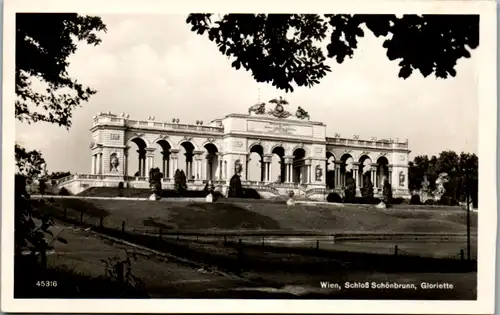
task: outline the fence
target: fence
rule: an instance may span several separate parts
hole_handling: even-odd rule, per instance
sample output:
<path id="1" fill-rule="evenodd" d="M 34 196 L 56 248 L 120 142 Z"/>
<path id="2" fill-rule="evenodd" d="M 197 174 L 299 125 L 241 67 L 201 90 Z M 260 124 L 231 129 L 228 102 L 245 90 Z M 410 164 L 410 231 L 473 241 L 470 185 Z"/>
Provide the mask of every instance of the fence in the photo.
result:
<path id="1" fill-rule="evenodd" d="M 278 250 L 301 251 L 313 255 L 320 252 L 331 252 L 346 251 L 384 255 L 458 259 L 464 260 L 464 251 L 461 247 L 465 242 L 465 235 L 456 233 L 442 234 L 416 233 L 393 233 L 389 234 L 371 233 L 323 233 L 312 231 L 304 231 L 262 230 L 258 231 L 248 230 L 176 230 L 159 227 L 149 227 L 129 226 L 125 221 L 121 222 L 113 221 L 107 222 L 105 217 L 99 217 L 87 214 L 83 211 L 78 212 L 72 209 L 51 209 L 51 214 L 55 217 L 82 226 L 94 228 L 111 230 L 132 236 L 144 236 L 170 242 L 181 242 L 185 244 L 192 244 L 196 243 L 200 246 L 205 245 L 213 247 L 221 247 L 239 245 L 250 248 L 256 247 Z M 439 255 L 432 253 L 433 248 L 426 245 L 430 242 L 437 242 L 443 244 L 450 243 L 456 252 L 450 254 L 449 252 Z M 405 243 L 424 244 L 418 250 L 412 251 L 404 247 Z"/>

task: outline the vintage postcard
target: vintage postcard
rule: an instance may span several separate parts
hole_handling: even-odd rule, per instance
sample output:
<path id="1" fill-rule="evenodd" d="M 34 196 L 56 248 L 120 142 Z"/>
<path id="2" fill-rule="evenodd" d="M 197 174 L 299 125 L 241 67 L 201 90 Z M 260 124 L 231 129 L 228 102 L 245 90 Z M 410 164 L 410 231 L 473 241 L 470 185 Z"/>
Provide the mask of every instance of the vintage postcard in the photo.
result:
<path id="1" fill-rule="evenodd" d="M 241 312 L 250 313 L 410 313 L 493 314 L 497 220 L 496 141 L 496 9 L 494 1 L 253 1 L 244 3 L 223 1 L 45 1 L 7 0 L 4 7 L 2 130 L 2 312 L 156 313 Z"/>

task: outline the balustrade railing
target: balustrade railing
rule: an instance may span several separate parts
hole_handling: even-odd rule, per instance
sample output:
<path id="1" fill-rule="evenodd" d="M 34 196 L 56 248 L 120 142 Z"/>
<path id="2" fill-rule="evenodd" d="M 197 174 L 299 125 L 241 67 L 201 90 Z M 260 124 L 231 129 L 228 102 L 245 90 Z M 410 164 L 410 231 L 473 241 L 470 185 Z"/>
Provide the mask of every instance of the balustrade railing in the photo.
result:
<path id="1" fill-rule="evenodd" d="M 385 148 L 389 148 L 408 149 L 408 142 L 399 142 L 379 141 L 361 140 L 357 139 L 337 138 L 331 138 L 327 137 L 326 140 L 327 144 L 348 145 L 360 146 L 365 147 Z"/>

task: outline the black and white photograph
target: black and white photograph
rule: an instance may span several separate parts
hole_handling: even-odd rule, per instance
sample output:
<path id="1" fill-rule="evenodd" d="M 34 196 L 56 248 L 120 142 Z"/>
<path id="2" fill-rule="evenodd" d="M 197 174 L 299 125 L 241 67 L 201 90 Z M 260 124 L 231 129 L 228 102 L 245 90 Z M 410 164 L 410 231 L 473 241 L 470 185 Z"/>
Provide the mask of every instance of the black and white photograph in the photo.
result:
<path id="1" fill-rule="evenodd" d="M 497 215 L 496 190 L 496 14 L 494 1 L 373 1 L 291 4 L 286 2 L 245 4 L 151 1 L 46 1 L 5 1 L 3 34 L 2 197 L 2 311 L 11 312 L 218 312 L 467 313 L 493 313 Z"/>

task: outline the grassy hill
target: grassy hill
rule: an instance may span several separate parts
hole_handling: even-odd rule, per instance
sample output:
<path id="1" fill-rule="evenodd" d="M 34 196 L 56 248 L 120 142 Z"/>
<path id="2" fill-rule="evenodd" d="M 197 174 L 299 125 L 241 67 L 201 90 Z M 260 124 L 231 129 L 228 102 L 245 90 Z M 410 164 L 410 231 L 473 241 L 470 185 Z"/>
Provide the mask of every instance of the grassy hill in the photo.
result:
<path id="1" fill-rule="evenodd" d="M 227 200 L 210 204 L 202 202 L 146 201 L 83 199 L 46 199 L 42 201 L 34 201 L 37 207 L 49 212 L 61 215 L 65 212 L 68 216 L 78 219 L 83 211 L 85 222 L 97 224 L 102 216 L 105 227 L 120 227 L 123 221 L 128 228 L 140 229 L 147 227 L 161 228 L 171 230 L 270 230 L 293 231 L 320 231 L 336 233 L 355 232 L 394 233 L 466 233 L 466 212 L 458 208 L 453 209 L 429 208 L 405 206 L 404 208 L 377 209 L 373 207 L 348 205 L 342 207 L 330 205 L 297 205 L 289 207 L 282 202 Z M 471 213 L 471 231 L 477 234 L 477 213 Z"/>

